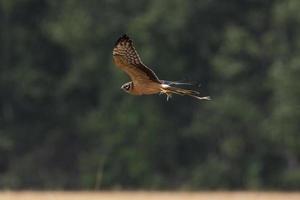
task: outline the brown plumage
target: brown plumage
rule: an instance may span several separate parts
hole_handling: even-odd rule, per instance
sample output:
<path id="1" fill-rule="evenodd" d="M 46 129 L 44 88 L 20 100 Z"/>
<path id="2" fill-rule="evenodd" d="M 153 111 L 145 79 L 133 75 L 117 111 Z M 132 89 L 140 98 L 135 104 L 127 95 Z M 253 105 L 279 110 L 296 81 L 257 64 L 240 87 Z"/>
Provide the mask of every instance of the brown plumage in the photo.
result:
<path id="1" fill-rule="evenodd" d="M 173 94 L 186 95 L 191 96 L 198 99 L 204 99 L 209 100 L 210 98 L 208 96 L 204 97 L 200 97 L 198 91 L 190 90 L 185 89 L 172 86 L 170 86 L 176 84 L 176 82 L 165 81 L 159 80 L 155 73 L 151 69 L 144 65 L 139 56 L 133 45 L 132 40 L 126 35 L 124 35 L 118 39 L 113 50 L 113 58 L 114 62 L 117 66 L 119 68 L 129 75 L 132 81 L 127 83 L 123 84 L 121 88 L 126 92 L 130 94 L 136 95 L 140 95 L 161 94 L 163 93 L 167 95 L 167 101 L 171 96 Z"/>

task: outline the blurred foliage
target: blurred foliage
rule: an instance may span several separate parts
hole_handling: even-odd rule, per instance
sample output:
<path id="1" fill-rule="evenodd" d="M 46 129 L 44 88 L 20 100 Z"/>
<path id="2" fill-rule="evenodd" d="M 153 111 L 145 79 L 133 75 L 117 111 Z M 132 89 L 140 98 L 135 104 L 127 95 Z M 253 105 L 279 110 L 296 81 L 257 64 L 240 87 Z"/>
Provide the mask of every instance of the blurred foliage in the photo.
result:
<path id="1" fill-rule="evenodd" d="M 67 0 L 1 0 L 0 5 L 0 63 L 0 188 L 5 189 L 216 189 L 300 189 L 300 85 L 298 81 L 300 74 L 300 2 L 296 0 L 277 1 L 273 0 L 232 0 L 224 1 L 214 0 L 192 1 L 178 0 L 130 0 L 126 1 L 112 0 L 91 1 Z M 129 78 L 113 65 L 111 53 L 115 40 L 124 33 L 128 33 L 133 39 L 142 59 L 155 70 L 160 78 L 168 80 L 180 80 L 201 83 L 200 92 L 211 95 L 214 101 L 207 102 L 185 97 L 175 97 L 167 102 L 164 96 L 130 96 L 118 89 Z"/>

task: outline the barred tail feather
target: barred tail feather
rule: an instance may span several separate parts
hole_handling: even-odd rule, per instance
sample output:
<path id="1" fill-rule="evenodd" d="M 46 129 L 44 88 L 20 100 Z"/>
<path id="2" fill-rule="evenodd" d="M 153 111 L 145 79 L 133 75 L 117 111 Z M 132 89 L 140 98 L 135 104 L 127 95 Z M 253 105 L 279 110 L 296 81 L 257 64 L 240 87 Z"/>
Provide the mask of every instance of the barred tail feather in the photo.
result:
<path id="1" fill-rule="evenodd" d="M 170 86 L 166 88 L 165 89 L 166 93 L 172 93 L 180 95 L 186 95 L 196 98 L 200 100 L 211 100 L 210 96 L 202 96 L 204 97 L 198 96 L 201 94 L 197 91 L 191 90 L 175 87 Z"/>

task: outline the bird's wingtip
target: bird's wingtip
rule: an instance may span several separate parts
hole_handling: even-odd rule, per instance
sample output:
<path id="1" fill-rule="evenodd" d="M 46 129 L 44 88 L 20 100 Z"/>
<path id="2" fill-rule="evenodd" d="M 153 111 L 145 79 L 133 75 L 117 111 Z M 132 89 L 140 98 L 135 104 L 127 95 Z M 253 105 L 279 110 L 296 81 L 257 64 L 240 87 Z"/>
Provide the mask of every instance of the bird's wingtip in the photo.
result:
<path id="1" fill-rule="evenodd" d="M 119 44 L 119 43 L 123 41 L 127 41 L 132 42 L 128 35 L 125 33 L 120 37 L 119 37 L 115 44 L 115 46 Z"/>
<path id="2" fill-rule="evenodd" d="M 208 101 L 212 100 L 210 96 L 202 96 L 202 97 L 194 95 L 189 95 L 196 98 L 200 100 L 210 100 Z"/>
<path id="3" fill-rule="evenodd" d="M 210 96 L 206 96 L 204 97 L 200 97 L 200 99 L 207 100 L 212 100 Z"/>

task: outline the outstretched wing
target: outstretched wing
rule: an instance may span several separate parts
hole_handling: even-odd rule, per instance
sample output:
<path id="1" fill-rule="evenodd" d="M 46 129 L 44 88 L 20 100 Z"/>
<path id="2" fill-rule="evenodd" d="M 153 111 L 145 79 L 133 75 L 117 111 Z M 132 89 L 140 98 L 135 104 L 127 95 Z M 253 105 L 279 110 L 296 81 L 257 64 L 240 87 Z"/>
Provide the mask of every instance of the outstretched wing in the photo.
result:
<path id="1" fill-rule="evenodd" d="M 145 83 L 150 81 L 152 82 L 156 82 L 160 83 L 159 79 L 158 78 L 154 72 L 143 64 L 138 54 L 133 45 L 132 41 L 128 36 L 124 34 L 123 36 L 118 39 L 113 50 L 113 58 L 114 62 L 118 67 L 129 75 L 133 82 L 138 84 L 141 83 Z"/>

